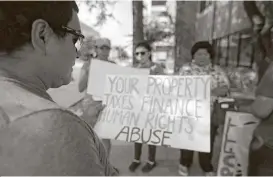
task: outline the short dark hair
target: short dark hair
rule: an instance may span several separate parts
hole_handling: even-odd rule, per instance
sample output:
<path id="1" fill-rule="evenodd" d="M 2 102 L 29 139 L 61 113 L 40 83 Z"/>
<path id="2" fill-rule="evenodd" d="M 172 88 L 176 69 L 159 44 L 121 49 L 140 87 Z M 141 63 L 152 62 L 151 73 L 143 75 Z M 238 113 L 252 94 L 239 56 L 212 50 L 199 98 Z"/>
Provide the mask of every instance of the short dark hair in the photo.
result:
<path id="1" fill-rule="evenodd" d="M 214 54 L 212 45 L 207 41 L 198 41 L 200 42 L 196 42 L 191 49 L 191 53 L 192 57 L 193 58 L 196 52 L 200 49 L 206 49 L 209 54 L 211 59 L 215 58 L 214 57 Z"/>
<path id="2" fill-rule="evenodd" d="M 147 41 L 142 41 L 138 43 L 137 43 L 135 47 L 135 51 L 138 47 L 143 47 L 149 51 L 150 53 L 152 50 L 152 48 L 149 42 Z M 151 54 L 149 59 L 150 59 L 151 62 L 152 60 L 152 56 Z"/>
<path id="3" fill-rule="evenodd" d="M 59 37 L 63 37 L 67 34 L 60 30 L 62 25 L 66 25 L 71 20 L 73 11 L 74 9 L 77 13 L 79 10 L 77 4 L 73 1 L 1 1 L 0 4 L 0 51 L 8 52 L 9 53 L 20 47 L 31 40 L 31 32 L 32 24 L 35 20 L 40 19 L 46 20 L 54 32 Z"/>

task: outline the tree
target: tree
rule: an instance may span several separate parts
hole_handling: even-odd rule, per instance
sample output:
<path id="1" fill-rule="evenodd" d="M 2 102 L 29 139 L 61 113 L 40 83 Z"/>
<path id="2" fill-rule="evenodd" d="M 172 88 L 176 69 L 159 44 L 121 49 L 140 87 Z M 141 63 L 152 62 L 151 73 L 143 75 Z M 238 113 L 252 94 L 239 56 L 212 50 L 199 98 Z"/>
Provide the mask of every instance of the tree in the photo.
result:
<path id="1" fill-rule="evenodd" d="M 141 1 L 137 0 L 133 0 L 132 2 L 133 18 L 133 48 L 134 50 L 136 44 L 141 41 L 146 40 L 152 44 L 153 43 L 157 41 L 160 41 L 166 38 L 168 38 L 174 35 L 174 23 L 172 19 L 171 15 L 166 12 L 163 12 L 162 15 L 168 17 L 170 22 L 171 23 L 165 24 L 160 23 L 157 21 L 151 21 L 147 24 L 144 25 L 143 9 L 145 8 L 142 0 Z M 94 1 L 87 1 L 83 2 L 89 7 L 89 11 L 92 12 L 94 10 L 98 11 L 97 20 L 96 26 L 97 25 L 102 25 L 106 20 L 110 19 L 114 19 L 113 15 L 109 11 L 107 7 L 115 5 L 116 1 L 102 1 L 96 0 Z"/>
<path id="2" fill-rule="evenodd" d="M 80 4 L 83 3 L 87 6 L 90 13 L 94 12 L 92 11 L 97 11 L 96 19 L 97 19 L 95 24 L 93 25 L 96 26 L 100 26 L 104 24 L 108 19 L 115 19 L 112 13 L 110 12 L 109 11 L 109 7 L 113 7 L 116 3 L 118 1 L 102 0 L 88 0 L 86 1 L 81 1 L 77 2 Z"/>
<path id="3" fill-rule="evenodd" d="M 115 52 L 115 56 L 114 57 L 118 58 L 120 60 L 124 60 L 129 59 L 129 56 L 127 52 L 124 48 L 125 47 L 119 46 L 114 46 L 113 48 L 112 46 L 112 51 L 115 51 L 114 54 Z"/>
<path id="4" fill-rule="evenodd" d="M 195 27 L 196 17 L 197 3 L 193 1 L 177 1 L 176 4 L 176 12 L 175 33 L 175 72 L 185 63 L 190 61 L 191 60 L 191 56 L 190 51 L 195 39 Z"/>
<path id="5" fill-rule="evenodd" d="M 168 22 L 164 23 L 160 22 L 157 20 L 156 19 L 149 21 L 147 25 L 144 25 L 144 38 L 151 44 L 155 43 L 153 42 L 161 41 L 168 38 L 172 37 L 174 34 L 174 23 L 171 16 L 168 12 L 164 12 L 160 15 L 166 17 L 168 20 Z"/>
<path id="6" fill-rule="evenodd" d="M 165 24 L 160 22 L 156 20 L 152 20 L 145 23 L 143 23 L 143 39 L 141 37 L 140 40 L 145 40 L 151 44 L 152 44 L 155 42 L 164 40 L 164 39 L 172 37 L 174 34 L 174 23 L 171 19 L 168 23 Z M 170 14 L 166 13 L 168 12 L 163 12 L 162 14 L 163 16 L 167 16 L 169 19 Z M 133 36 L 131 33 L 129 36 Z"/>
<path id="7" fill-rule="evenodd" d="M 144 33 L 143 26 L 144 28 L 143 19 L 143 1 L 141 0 L 135 1 L 137 0 L 133 0 L 132 2 L 133 18 L 133 51 L 134 49 L 136 44 L 141 41 L 144 40 Z M 133 59 L 133 64 L 135 64 L 135 59 Z M 134 55 L 135 54 L 131 55 L 134 56 Z"/>

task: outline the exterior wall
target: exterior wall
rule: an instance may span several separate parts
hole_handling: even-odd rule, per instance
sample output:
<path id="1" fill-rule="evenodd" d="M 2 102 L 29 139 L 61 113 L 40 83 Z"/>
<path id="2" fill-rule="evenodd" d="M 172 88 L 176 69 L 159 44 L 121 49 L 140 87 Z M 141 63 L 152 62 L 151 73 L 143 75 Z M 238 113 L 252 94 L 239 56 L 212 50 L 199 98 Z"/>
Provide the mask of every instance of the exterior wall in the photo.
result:
<path id="1" fill-rule="evenodd" d="M 244 10 L 242 1 L 214 1 L 212 5 L 206 9 L 203 13 L 197 15 L 196 28 L 197 40 L 208 40 L 220 38 L 232 33 L 233 33 L 251 28 L 250 27 L 250 23 Z"/>
<path id="2" fill-rule="evenodd" d="M 244 9 L 243 5 L 243 1 L 214 1 L 211 6 L 207 7 L 203 12 L 197 14 L 196 27 L 196 40 L 207 40 L 211 41 L 214 45 L 215 49 L 215 63 L 225 67 L 255 67 L 254 60 L 257 56 L 253 47 L 250 42 L 252 33 L 251 24 Z M 263 4 L 259 2 L 257 4 L 260 9 Z"/>
<path id="3" fill-rule="evenodd" d="M 232 9 L 230 17 L 231 19 L 231 29 L 230 33 L 232 33 L 247 29 L 250 29 L 251 25 L 249 20 L 244 10 L 243 4 L 242 1 L 233 1 L 232 4 Z"/>
<path id="4" fill-rule="evenodd" d="M 213 6 L 209 6 L 204 13 L 200 14 L 197 14 L 197 18 L 195 28 L 196 26 L 196 41 L 206 40 L 210 40 L 211 39 L 211 35 L 213 28 Z"/>

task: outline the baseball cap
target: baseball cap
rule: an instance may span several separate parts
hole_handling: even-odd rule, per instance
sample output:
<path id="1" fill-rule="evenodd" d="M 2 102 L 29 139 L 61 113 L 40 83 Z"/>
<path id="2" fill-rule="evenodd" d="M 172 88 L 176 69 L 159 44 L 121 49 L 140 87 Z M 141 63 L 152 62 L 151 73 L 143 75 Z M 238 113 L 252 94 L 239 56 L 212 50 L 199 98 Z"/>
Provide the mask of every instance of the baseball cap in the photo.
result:
<path id="1" fill-rule="evenodd" d="M 111 41 L 109 39 L 105 38 L 99 38 L 95 40 L 95 43 L 96 47 L 101 47 L 105 46 L 111 48 Z"/>

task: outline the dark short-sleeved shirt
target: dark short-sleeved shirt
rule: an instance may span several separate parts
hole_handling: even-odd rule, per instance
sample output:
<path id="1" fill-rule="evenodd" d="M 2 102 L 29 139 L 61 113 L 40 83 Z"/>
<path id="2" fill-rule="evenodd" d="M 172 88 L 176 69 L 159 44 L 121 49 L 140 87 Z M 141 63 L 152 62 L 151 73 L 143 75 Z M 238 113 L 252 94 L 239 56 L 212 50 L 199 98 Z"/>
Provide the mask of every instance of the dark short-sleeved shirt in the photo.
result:
<path id="1" fill-rule="evenodd" d="M 30 84 L 16 78 L 12 78 L 4 72 L 0 72 L 0 150 L 0 176 L 61 176 L 65 175 L 72 176 L 104 176 L 117 175 L 116 171 L 109 162 L 105 149 L 98 137 L 91 127 L 76 115 L 69 111 L 61 108 L 55 104 L 45 90 L 36 87 Z"/>
<path id="2" fill-rule="evenodd" d="M 257 88 L 256 93 L 257 96 L 262 96 L 266 97 L 273 98 L 273 63 L 271 63 L 260 82 Z M 273 148 L 273 110 L 271 114 L 271 115 L 261 122 L 260 124 L 257 128 L 255 132 L 255 134 L 262 137 L 266 146 Z"/>

